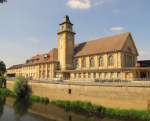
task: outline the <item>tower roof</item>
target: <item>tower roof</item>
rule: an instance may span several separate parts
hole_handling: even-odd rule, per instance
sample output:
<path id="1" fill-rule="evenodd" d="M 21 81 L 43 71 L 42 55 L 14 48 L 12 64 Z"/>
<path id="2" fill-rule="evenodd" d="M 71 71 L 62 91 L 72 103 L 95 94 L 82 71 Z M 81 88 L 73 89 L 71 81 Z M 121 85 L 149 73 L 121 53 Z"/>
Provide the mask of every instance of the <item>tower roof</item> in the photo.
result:
<path id="1" fill-rule="evenodd" d="M 70 21 L 69 16 L 67 15 L 65 15 L 63 19 L 63 22 L 59 25 L 65 24 L 63 23 L 68 23 L 72 25 L 73 25 Z"/>

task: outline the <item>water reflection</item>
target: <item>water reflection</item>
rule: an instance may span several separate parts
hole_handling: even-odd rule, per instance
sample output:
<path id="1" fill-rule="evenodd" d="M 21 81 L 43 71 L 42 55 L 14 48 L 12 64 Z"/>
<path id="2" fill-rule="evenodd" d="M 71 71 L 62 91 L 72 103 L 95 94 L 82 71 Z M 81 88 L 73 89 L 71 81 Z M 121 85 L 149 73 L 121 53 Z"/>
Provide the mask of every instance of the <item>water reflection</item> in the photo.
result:
<path id="1" fill-rule="evenodd" d="M 4 108 L 4 107 L 6 100 L 7 99 L 3 96 L 0 96 L 0 119 L 3 114 Z"/>
<path id="2" fill-rule="evenodd" d="M 115 119 L 110 119 L 106 117 L 95 117 L 91 115 L 90 116 L 86 116 L 81 113 L 76 113 L 68 111 L 65 110 L 61 108 L 51 104 L 46 105 L 42 104 L 36 103 L 31 104 L 31 102 L 27 100 L 16 100 L 9 98 L 5 99 L 5 98 L 0 97 L 0 121 L 120 121 Z M 5 102 L 6 100 L 6 104 L 5 106 Z"/>
<path id="3" fill-rule="evenodd" d="M 68 121 L 72 121 L 72 116 L 70 115 L 69 114 Z"/>
<path id="4" fill-rule="evenodd" d="M 30 109 L 31 103 L 29 100 L 23 99 L 21 99 L 17 100 L 19 99 L 15 100 L 15 101 L 13 105 L 14 110 L 16 115 L 16 120 L 20 120 L 22 116 L 23 117 L 26 113 L 27 114 L 29 107 Z"/>

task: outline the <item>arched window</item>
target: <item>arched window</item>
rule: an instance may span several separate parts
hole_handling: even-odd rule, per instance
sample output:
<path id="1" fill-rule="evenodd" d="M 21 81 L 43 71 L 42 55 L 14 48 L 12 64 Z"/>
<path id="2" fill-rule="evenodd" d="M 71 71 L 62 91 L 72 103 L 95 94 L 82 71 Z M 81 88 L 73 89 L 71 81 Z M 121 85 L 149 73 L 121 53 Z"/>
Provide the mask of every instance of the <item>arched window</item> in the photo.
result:
<path id="1" fill-rule="evenodd" d="M 91 57 L 90 60 L 90 67 L 94 67 L 95 66 L 95 62 L 93 57 Z"/>
<path id="2" fill-rule="evenodd" d="M 86 58 L 83 58 L 82 61 L 82 67 L 86 67 Z"/>
<path id="3" fill-rule="evenodd" d="M 102 56 L 100 56 L 99 59 L 99 66 L 103 66 L 104 65 L 104 61 Z"/>
<path id="4" fill-rule="evenodd" d="M 108 65 L 111 66 L 114 64 L 114 60 L 113 55 L 109 55 L 108 60 Z"/>

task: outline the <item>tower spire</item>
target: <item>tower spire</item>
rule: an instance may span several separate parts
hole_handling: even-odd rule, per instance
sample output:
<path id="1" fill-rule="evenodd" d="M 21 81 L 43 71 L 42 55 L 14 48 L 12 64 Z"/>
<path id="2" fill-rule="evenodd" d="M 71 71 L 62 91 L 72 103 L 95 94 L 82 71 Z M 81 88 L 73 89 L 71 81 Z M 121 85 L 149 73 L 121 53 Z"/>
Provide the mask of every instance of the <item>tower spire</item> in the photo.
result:
<path id="1" fill-rule="evenodd" d="M 65 15 L 63 19 L 63 22 L 59 25 L 65 24 L 63 23 L 67 23 L 73 25 L 70 21 L 69 16 L 67 15 Z"/>

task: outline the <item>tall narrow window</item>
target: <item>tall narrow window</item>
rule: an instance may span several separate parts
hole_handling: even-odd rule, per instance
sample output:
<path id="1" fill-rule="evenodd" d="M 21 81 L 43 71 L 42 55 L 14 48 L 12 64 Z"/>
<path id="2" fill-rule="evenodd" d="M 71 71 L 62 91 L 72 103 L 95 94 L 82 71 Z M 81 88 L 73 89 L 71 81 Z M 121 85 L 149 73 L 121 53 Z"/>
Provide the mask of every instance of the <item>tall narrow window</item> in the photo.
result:
<path id="1" fill-rule="evenodd" d="M 86 67 L 86 58 L 82 58 L 82 66 L 83 68 Z"/>
<path id="2" fill-rule="evenodd" d="M 91 57 L 90 60 L 90 67 L 94 67 L 95 65 L 94 57 Z"/>
<path id="3" fill-rule="evenodd" d="M 114 60 L 113 55 L 109 55 L 108 60 L 108 65 L 110 66 L 114 65 Z"/>
<path id="4" fill-rule="evenodd" d="M 104 65 L 104 61 L 102 56 L 100 56 L 99 59 L 99 66 L 103 66 Z"/>
<path id="5" fill-rule="evenodd" d="M 78 59 L 75 59 L 74 63 L 74 67 L 77 68 L 79 67 Z"/>

